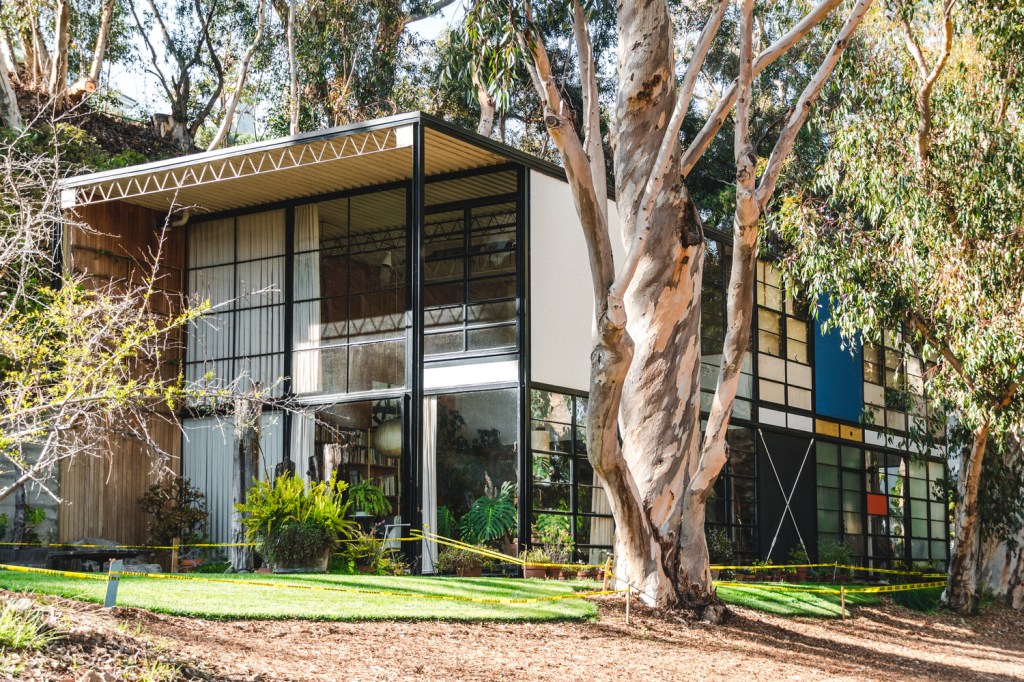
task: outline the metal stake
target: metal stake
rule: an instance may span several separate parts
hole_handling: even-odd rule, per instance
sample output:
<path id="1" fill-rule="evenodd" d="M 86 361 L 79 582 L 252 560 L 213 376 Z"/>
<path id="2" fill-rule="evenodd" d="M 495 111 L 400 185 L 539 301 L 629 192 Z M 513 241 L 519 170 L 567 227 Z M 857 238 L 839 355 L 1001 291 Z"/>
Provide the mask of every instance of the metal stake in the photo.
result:
<path id="1" fill-rule="evenodd" d="M 116 605 L 116 601 L 120 575 L 123 565 L 123 561 L 119 559 L 111 559 L 109 564 L 106 596 L 104 602 L 104 608 L 111 608 Z"/>

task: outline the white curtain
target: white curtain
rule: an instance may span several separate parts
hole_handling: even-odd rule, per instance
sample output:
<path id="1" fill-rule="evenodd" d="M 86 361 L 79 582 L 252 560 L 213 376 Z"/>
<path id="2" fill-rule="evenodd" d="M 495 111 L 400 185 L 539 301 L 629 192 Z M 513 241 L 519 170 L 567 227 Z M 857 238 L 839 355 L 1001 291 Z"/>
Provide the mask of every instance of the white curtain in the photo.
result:
<path id="1" fill-rule="evenodd" d="M 295 351 L 293 369 L 293 384 L 295 393 L 315 393 L 321 390 L 321 363 L 319 347 L 321 339 L 320 301 L 296 304 L 294 313 L 295 335 Z M 320 229 L 318 204 L 312 204 L 295 208 L 295 244 L 296 256 L 294 296 L 296 300 L 318 299 L 320 295 L 320 254 L 316 251 L 320 245 Z"/>
<path id="2" fill-rule="evenodd" d="M 423 452 L 422 509 L 424 530 L 433 533 L 437 533 L 436 455 L 437 433 L 437 397 L 428 397 L 424 399 L 422 428 L 423 436 Z M 437 542 L 424 540 L 422 548 L 422 573 L 433 573 L 438 547 Z"/>
<path id="3" fill-rule="evenodd" d="M 291 445 L 291 458 L 295 465 L 297 475 L 308 481 L 309 458 L 314 455 L 315 443 L 315 413 L 298 411 L 292 414 Z"/>
<path id="4" fill-rule="evenodd" d="M 597 545 L 612 545 L 614 541 L 614 521 L 610 518 L 592 517 L 590 521 L 590 543 Z M 611 514 L 612 510 L 602 485 L 593 489 L 591 508 L 591 513 L 602 514 Z M 591 549 L 588 563 L 594 564 L 602 562 L 601 550 Z"/>

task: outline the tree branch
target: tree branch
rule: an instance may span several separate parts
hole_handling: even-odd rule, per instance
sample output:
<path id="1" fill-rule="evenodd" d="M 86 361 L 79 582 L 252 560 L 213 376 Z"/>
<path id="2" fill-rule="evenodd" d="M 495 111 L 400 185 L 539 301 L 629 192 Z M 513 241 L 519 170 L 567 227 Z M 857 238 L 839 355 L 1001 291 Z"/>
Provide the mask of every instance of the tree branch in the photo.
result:
<path id="1" fill-rule="evenodd" d="M 266 0 L 258 0 L 258 19 L 256 34 L 244 54 L 240 63 L 238 76 L 235 88 L 225 110 L 223 118 L 216 134 L 208 147 L 208 151 L 217 148 L 226 137 L 234 118 L 235 112 L 247 79 L 249 65 L 254 54 L 262 39 L 266 17 Z"/>
<path id="2" fill-rule="evenodd" d="M 778 139 L 769 159 L 768 165 L 757 191 L 758 206 L 763 210 L 774 191 L 784 161 L 790 152 L 797 136 L 821 90 L 837 65 L 859 24 L 872 4 L 874 0 L 858 0 L 818 69 L 801 94 L 788 121 Z"/>
<path id="3" fill-rule="evenodd" d="M 597 196 L 597 202 L 607 223 L 607 181 L 604 149 L 601 138 L 599 94 L 596 77 L 596 67 L 594 63 L 592 43 L 588 30 L 585 12 L 579 0 L 573 0 L 573 32 L 578 54 L 581 75 L 584 137 L 583 143 L 585 151 L 590 161 L 590 168 Z"/>
<path id="4" fill-rule="evenodd" d="M 656 241 L 648 238 L 652 225 L 651 219 L 657 201 L 668 178 L 674 171 L 674 158 L 679 146 L 679 131 L 690 105 L 697 78 L 701 71 L 712 40 L 717 34 L 727 8 L 732 0 L 719 0 L 700 35 L 684 74 L 670 121 L 663 135 L 656 159 L 647 181 L 641 202 L 637 229 L 629 250 L 615 281 L 609 291 L 609 299 L 620 305 L 641 259 L 647 253 L 647 245 Z M 666 220 L 664 226 L 671 226 Z"/>
<path id="5" fill-rule="evenodd" d="M 753 64 L 753 76 L 760 74 L 764 69 L 789 51 L 840 4 L 843 0 L 821 0 L 805 17 L 767 49 L 759 54 Z M 724 123 L 728 113 L 736 102 L 738 82 L 734 81 L 726 91 L 701 130 L 686 149 L 681 161 L 681 174 L 686 177 L 714 139 Z"/>

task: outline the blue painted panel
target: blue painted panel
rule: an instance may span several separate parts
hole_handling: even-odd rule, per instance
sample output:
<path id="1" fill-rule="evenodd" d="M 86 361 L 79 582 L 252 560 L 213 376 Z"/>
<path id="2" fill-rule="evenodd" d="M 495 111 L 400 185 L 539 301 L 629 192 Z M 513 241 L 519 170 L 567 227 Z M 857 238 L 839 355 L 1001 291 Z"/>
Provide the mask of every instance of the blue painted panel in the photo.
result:
<path id="1" fill-rule="evenodd" d="M 863 405 L 863 366 L 862 349 L 859 339 L 855 339 L 853 352 L 848 345 L 844 349 L 841 337 L 838 331 L 823 332 L 823 324 L 828 320 L 828 301 L 826 297 L 820 297 L 818 303 L 821 318 L 815 324 L 814 370 L 815 400 L 815 410 L 821 416 L 860 422 Z"/>

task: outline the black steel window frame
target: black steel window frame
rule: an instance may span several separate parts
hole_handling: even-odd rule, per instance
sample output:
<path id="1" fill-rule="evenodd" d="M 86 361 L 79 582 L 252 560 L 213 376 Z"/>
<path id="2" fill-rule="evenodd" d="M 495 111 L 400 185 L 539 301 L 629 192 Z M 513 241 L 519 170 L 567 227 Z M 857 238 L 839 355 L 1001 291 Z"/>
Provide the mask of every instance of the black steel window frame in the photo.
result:
<path id="1" fill-rule="evenodd" d="M 587 393 L 579 391 L 537 383 L 531 383 L 527 396 L 532 399 L 533 391 L 539 391 L 567 396 L 571 402 L 570 414 L 569 451 L 535 450 L 530 441 L 528 449 L 529 459 L 522 478 L 530 480 L 528 505 L 522 505 L 528 509 L 527 529 L 532 529 L 539 515 L 551 515 L 569 518 L 570 530 L 574 543 L 578 542 L 581 521 L 588 519 L 608 519 L 614 524 L 612 513 L 603 514 L 579 510 L 579 490 L 581 485 L 594 491 L 601 490 L 600 484 L 580 482 L 580 465 L 583 460 L 587 460 L 585 433 L 585 420 L 582 424 L 579 419 L 580 411 L 577 406 L 579 401 L 588 401 Z M 569 487 L 569 507 L 567 511 L 534 507 L 533 487 L 535 483 L 533 473 L 535 453 L 565 457 L 569 459 L 569 480 L 563 484 Z M 587 550 L 605 550 L 611 553 L 612 545 L 588 543 L 576 544 L 577 553 L 583 554 Z M 546 423 L 550 420 L 537 420 L 527 411 L 530 428 L 526 432 L 531 434 L 535 423 Z M 527 546 L 532 544 L 530 533 L 526 533 L 525 542 Z"/>
<path id="2" fill-rule="evenodd" d="M 717 498 L 724 506 L 726 518 L 724 522 L 706 520 L 705 529 L 719 528 L 725 530 L 732 541 L 737 558 L 745 561 L 759 558 L 758 550 L 761 520 L 758 454 L 760 446 L 756 427 L 738 424 L 730 424 L 729 430 L 742 429 L 751 431 L 751 448 L 750 454 L 753 470 L 751 474 L 742 474 L 735 472 L 731 455 L 713 485 L 712 495 L 706 504 Z M 744 501 L 750 504 L 753 510 L 753 522 L 740 522 L 736 520 L 736 501 L 734 481 L 738 479 L 748 482 L 753 492 L 752 498 Z M 752 545 L 754 549 L 750 551 L 742 551 L 735 549 L 738 545 L 737 534 L 746 531 L 752 531 Z"/>
<path id="3" fill-rule="evenodd" d="M 936 558 L 931 551 L 931 543 L 939 541 L 932 536 L 932 522 L 940 521 L 932 518 L 931 510 L 933 503 L 945 506 L 945 502 L 932 499 L 931 479 L 926 477 L 927 498 L 923 499 L 910 495 L 910 464 L 914 456 L 909 452 L 828 438 L 818 436 L 817 442 L 837 446 L 838 452 L 840 533 L 824 531 L 818 526 L 816 535 L 820 542 L 822 535 L 839 536 L 841 541 L 847 541 L 850 537 L 859 536 L 863 543 L 864 552 L 857 552 L 852 558 L 863 565 L 870 561 L 872 566 L 878 568 L 894 568 L 896 563 L 905 568 L 927 560 L 942 567 L 948 559 L 949 520 L 946 514 L 941 520 L 942 540 L 947 544 L 946 556 Z M 888 498 L 887 500 L 886 533 L 872 533 L 866 498 L 867 493 L 881 494 L 869 489 L 869 478 L 872 474 L 867 462 L 868 452 L 901 459 L 904 473 L 901 489 L 896 495 L 886 492 L 886 497 L 898 497 L 903 509 L 903 536 L 892 534 Z M 861 495 L 860 521 L 863 532 L 859 534 L 846 532 L 842 496 L 848 489 L 843 483 L 843 473 L 858 481 L 859 488 L 851 491 Z M 929 555 L 927 559 L 913 556 L 911 542 L 913 538 L 911 527 L 915 505 L 924 505 L 928 512 L 928 537 L 924 538 L 929 544 Z M 903 549 L 901 553 L 884 556 L 869 556 L 868 546 L 874 537 L 890 544 L 894 538 L 902 540 Z M 859 453 L 859 467 L 850 467 L 843 464 L 842 447 L 856 449 Z M 925 463 L 927 473 L 929 464 L 945 465 L 940 459 L 923 457 L 918 460 Z M 815 465 L 815 478 L 816 490 L 830 486 L 823 486 L 819 477 L 819 469 Z M 815 503 L 817 511 L 831 511 L 822 508 L 820 500 Z M 814 457 L 817 464 L 817 450 Z"/>

